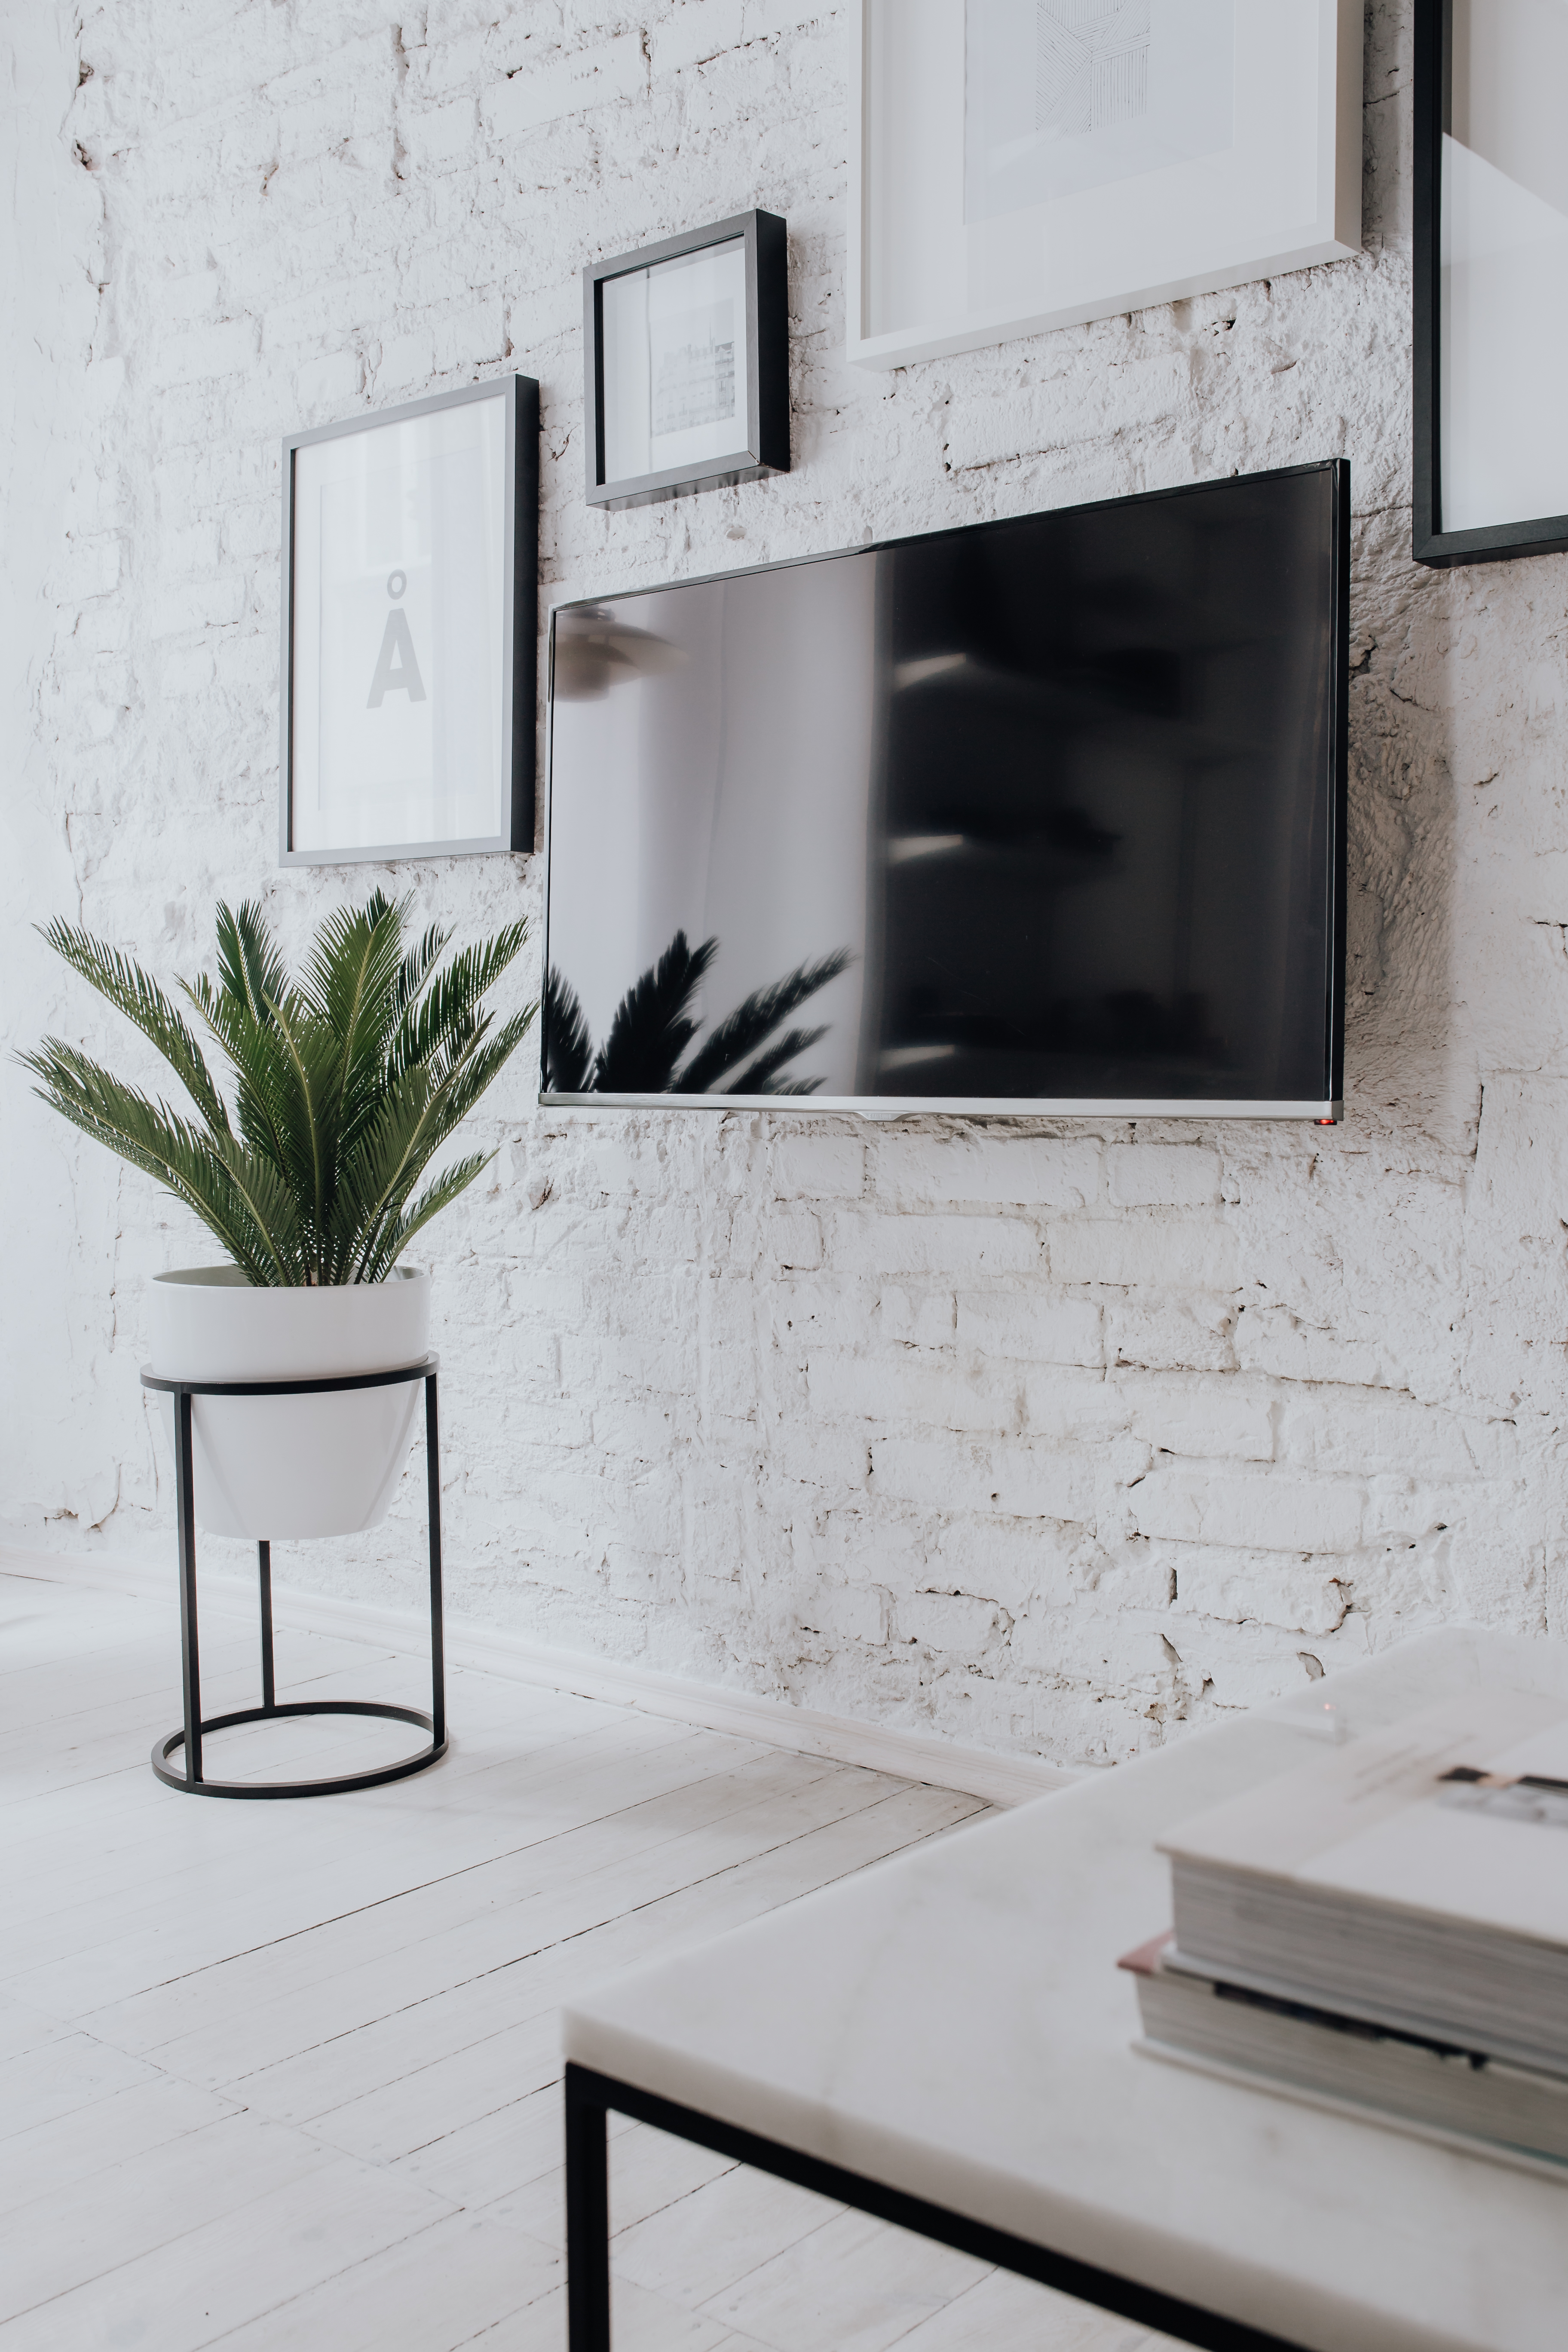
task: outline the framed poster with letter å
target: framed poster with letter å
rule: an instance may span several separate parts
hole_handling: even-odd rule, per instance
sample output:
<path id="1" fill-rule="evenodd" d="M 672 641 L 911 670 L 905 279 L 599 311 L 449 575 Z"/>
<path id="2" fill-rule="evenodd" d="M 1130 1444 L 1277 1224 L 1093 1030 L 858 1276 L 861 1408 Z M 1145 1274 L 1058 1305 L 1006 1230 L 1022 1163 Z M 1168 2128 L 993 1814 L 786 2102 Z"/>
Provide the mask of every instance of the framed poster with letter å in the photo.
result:
<path id="1" fill-rule="evenodd" d="M 285 438 L 282 456 L 283 534 L 280 862 L 288 866 L 532 849 L 534 829 L 539 393 L 536 382 L 514 374 Z"/>
<path id="2" fill-rule="evenodd" d="M 868 367 L 889 368 L 1214 290 L 1355 253 L 1361 245 L 1363 0 L 859 0 L 859 73 L 850 194 L 848 358 Z"/>

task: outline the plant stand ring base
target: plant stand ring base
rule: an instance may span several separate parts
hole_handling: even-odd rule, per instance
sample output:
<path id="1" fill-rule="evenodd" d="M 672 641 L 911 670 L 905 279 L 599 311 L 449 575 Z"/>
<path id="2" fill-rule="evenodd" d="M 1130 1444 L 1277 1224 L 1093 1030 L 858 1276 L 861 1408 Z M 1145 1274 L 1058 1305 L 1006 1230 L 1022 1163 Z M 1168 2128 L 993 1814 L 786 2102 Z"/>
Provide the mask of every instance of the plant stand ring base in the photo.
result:
<path id="1" fill-rule="evenodd" d="M 423 1770 L 447 1752 L 447 1741 L 432 1742 L 406 1759 L 359 1773 L 308 1781 L 268 1783 L 216 1781 L 203 1777 L 193 1783 L 183 1765 L 174 1769 L 168 1760 L 185 1743 L 184 1727 L 154 1743 L 151 1759 L 153 1770 L 161 1780 L 183 1792 L 234 1799 L 290 1799 L 331 1794 L 385 1784 Z M 314 1715 L 375 1717 L 406 1722 L 432 1732 L 432 1716 L 421 1711 L 390 1705 L 348 1702 L 305 1702 L 240 1710 L 202 1721 L 202 1737 L 242 1724 Z"/>
<path id="2" fill-rule="evenodd" d="M 252 1381 L 188 1381 L 163 1377 L 143 1367 L 142 1388 L 174 1395 L 182 1643 L 183 1726 L 153 1745 L 150 1763 L 159 1780 L 183 1793 L 241 1800 L 283 1800 L 336 1794 L 385 1784 L 426 1769 L 447 1752 L 440 1526 L 437 1358 L 431 1354 L 416 1364 L 387 1371 L 316 1380 Z M 194 1395 L 254 1396 L 327 1393 L 417 1381 L 425 1383 L 426 1402 L 432 1698 L 431 1712 L 384 1703 L 319 1700 L 279 1703 L 275 1696 L 270 1543 L 258 1544 L 262 1705 L 204 1719 L 201 1714 L 195 1572 L 192 1399 Z M 373 1717 L 407 1723 L 430 1734 L 429 1743 L 405 1758 L 367 1770 L 323 1779 L 284 1781 L 220 1781 L 205 1777 L 202 1754 L 203 1737 L 239 1725 L 311 1716 Z M 169 1759 L 183 1748 L 184 1764 L 175 1769 Z"/>

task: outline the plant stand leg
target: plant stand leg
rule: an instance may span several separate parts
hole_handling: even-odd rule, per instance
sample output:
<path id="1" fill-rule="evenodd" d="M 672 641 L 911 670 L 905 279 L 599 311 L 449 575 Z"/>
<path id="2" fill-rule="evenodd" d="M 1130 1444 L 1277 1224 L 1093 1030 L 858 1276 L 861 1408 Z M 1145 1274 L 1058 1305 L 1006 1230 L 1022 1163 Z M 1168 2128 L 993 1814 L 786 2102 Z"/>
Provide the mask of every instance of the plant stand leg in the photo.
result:
<path id="1" fill-rule="evenodd" d="M 175 1465 L 180 1584 L 183 1696 L 184 1728 L 185 1780 L 189 1787 L 202 1782 L 202 1739 L 194 1519 L 193 1402 L 189 1391 L 180 1391 L 175 1397 Z"/>
<path id="2" fill-rule="evenodd" d="M 447 1738 L 445 1689 L 437 1393 L 437 1376 L 433 1372 L 426 1380 L 426 1397 L 432 1687 L 432 1744 L 438 1751 Z"/>
<path id="3" fill-rule="evenodd" d="M 606 2109 L 584 2085 L 579 2070 L 568 2063 L 565 2069 L 568 2352 L 611 2352 Z"/>
<path id="4" fill-rule="evenodd" d="M 270 1551 L 269 1540 L 261 1540 L 258 1545 L 258 1568 L 261 1655 L 262 1699 L 264 1709 L 271 1710 L 275 1706 L 275 1683 Z"/>

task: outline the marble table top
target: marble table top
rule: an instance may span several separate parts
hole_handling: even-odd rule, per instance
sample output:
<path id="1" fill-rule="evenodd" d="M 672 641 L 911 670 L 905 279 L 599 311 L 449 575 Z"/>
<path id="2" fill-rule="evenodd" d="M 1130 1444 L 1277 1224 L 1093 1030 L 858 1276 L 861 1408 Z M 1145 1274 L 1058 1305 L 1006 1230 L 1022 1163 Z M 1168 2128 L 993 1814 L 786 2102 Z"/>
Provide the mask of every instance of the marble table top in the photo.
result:
<path id="1" fill-rule="evenodd" d="M 563 2015 L 566 2056 L 645 2090 L 1323 2352 L 1562 2352 L 1568 2340 L 1568 2184 L 1321 2108 L 1137 2053 L 1135 1986 L 1115 1960 L 1170 1924 L 1169 1870 L 1155 1840 L 1205 1806 L 1300 1764 L 1327 1740 L 1359 1737 L 1478 1680 L 1568 1694 L 1568 1647 L 1453 1627 L 1407 1643 L 1370 1664 L 939 1840 L 691 1951 L 582 1996 Z"/>

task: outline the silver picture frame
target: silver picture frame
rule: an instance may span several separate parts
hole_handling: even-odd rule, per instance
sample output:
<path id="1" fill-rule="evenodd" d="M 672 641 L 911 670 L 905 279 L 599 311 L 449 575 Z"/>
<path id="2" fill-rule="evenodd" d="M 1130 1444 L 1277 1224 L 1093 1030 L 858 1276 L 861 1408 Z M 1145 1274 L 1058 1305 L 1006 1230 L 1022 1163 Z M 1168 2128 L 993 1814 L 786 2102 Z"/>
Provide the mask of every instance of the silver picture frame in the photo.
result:
<path id="1" fill-rule="evenodd" d="M 320 866 L 532 851 L 536 819 L 539 440 L 540 394 L 534 379 L 509 374 L 283 436 L 281 458 L 282 544 L 280 635 L 279 864 Z M 324 568 L 333 557 L 325 497 L 301 499 L 300 469 L 311 473 L 311 455 L 341 444 L 349 464 L 365 462 L 364 451 L 351 458 L 348 444 L 479 404 L 489 404 L 495 412 L 504 455 L 483 495 L 483 524 L 490 547 L 485 659 L 471 677 L 452 674 L 426 688 L 404 604 L 413 567 L 394 551 L 374 568 L 385 571 L 385 619 L 378 635 L 379 601 L 371 593 L 374 615 L 365 612 L 365 582 L 349 583 L 360 592 L 353 694 L 336 691 L 339 712 L 358 710 L 360 685 L 368 683 L 364 707 L 378 709 L 402 689 L 405 709 L 430 701 L 437 714 L 480 706 L 489 753 L 484 786 L 464 786 L 468 817 L 481 798 L 480 820 L 444 833 L 432 824 L 418 824 L 418 784 L 401 793 L 416 820 L 371 838 L 323 838 L 334 826 L 323 817 L 326 720 L 309 735 L 301 705 L 312 697 L 319 712 L 342 673 L 342 646 L 322 623 Z M 472 579 L 459 544 L 426 587 L 439 604 L 443 582 Z M 448 668 L 464 658 L 462 628 L 444 625 Z M 305 812 L 303 771 L 315 768 L 317 808 Z M 437 497 L 437 521 L 456 530 L 457 523 Z M 363 822 L 339 828 L 362 835 L 379 828 Z M 436 785 L 431 785 L 426 814 L 435 814 Z M 476 492 L 470 488 L 466 508 L 471 521 Z"/>

